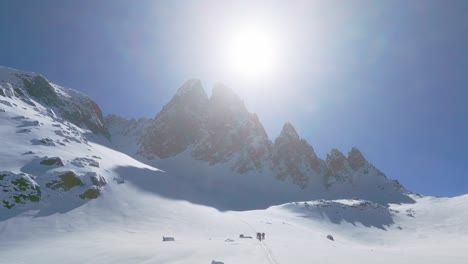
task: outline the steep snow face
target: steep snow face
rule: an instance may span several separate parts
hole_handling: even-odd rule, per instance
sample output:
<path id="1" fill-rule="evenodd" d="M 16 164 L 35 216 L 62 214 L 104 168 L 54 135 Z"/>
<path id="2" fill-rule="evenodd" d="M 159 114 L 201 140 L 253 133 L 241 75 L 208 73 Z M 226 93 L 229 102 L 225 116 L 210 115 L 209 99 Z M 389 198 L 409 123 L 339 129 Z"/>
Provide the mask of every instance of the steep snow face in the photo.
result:
<path id="1" fill-rule="evenodd" d="M 290 123 L 286 123 L 283 128 L 278 138 L 275 140 L 272 161 L 278 178 L 283 180 L 290 176 L 294 183 L 304 188 L 309 185 L 309 179 L 312 177 L 317 178 L 321 177 L 321 173 L 323 169 L 323 162 L 318 158 L 313 149 L 305 140 L 300 138 L 295 129 Z"/>
<path id="2" fill-rule="evenodd" d="M 201 138 L 203 134 L 203 126 L 207 108 L 208 98 L 199 80 L 189 80 L 179 88 L 175 96 L 162 109 L 143 132 L 140 140 L 140 144 L 144 152 L 149 156 L 154 155 L 160 158 L 167 158 L 178 154 L 182 152 Z"/>
<path id="3" fill-rule="evenodd" d="M 58 86 L 50 82 L 42 76 L 34 73 L 23 72 L 0 66 L 0 97 L 18 98 L 33 108 L 37 104 L 41 104 L 48 109 L 50 115 L 58 118 L 62 118 L 82 128 L 90 129 L 94 133 L 109 136 L 102 113 L 98 105 L 88 97 L 74 90 Z"/>
<path id="4" fill-rule="evenodd" d="M 114 146 L 113 147 L 124 153 L 128 155 L 134 156 L 138 156 L 138 154 L 142 154 L 142 149 L 138 143 L 142 138 L 144 131 L 146 131 L 147 127 L 155 121 L 147 118 L 131 119 L 129 120 L 112 114 L 105 117 L 105 122 L 109 132 L 111 136 L 111 140 Z"/>

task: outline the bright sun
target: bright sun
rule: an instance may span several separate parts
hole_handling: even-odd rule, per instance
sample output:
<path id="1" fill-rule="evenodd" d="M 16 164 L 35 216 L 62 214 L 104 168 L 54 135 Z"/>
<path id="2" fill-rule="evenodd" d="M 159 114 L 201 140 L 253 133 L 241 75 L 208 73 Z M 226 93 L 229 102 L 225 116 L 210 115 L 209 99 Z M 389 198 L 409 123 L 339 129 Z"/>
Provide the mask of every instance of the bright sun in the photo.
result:
<path id="1" fill-rule="evenodd" d="M 228 45 L 228 58 L 230 66 L 235 73 L 250 77 L 260 77 L 266 75 L 271 74 L 276 65 L 278 52 L 275 46 L 275 42 L 272 36 L 264 31 L 253 29 L 241 31 L 231 36 L 232 38 Z"/>

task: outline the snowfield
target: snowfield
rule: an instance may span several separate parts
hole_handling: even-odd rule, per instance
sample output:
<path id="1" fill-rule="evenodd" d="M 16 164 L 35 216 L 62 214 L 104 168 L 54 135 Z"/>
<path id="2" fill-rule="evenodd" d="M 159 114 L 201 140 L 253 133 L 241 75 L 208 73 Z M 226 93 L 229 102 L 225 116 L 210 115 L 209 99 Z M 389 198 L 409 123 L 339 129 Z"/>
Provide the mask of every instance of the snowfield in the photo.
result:
<path id="1" fill-rule="evenodd" d="M 4 96 L 0 96 L 0 136 L 2 140 L 0 151 L 0 244 L 0 263 L 16 264 L 27 263 L 222 263 L 393 263 L 468 263 L 468 195 L 451 198 L 439 198 L 409 194 L 409 203 L 378 203 L 360 199 L 301 200 L 296 197 L 307 197 L 297 186 L 272 179 L 255 178 L 251 175 L 234 175 L 219 165 L 213 166 L 180 156 L 162 161 L 157 159 L 150 166 L 116 150 L 104 135 L 99 135 L 69 122 L 34 100 L 18 99 L 10 83 L 0 82 Z M 196 175 L 195 170 L 213 172 L 211 176 L 203 179 Z M 257 192 L 248 188 L 264 180 L 263 190 Z M 257 232 L 265 232 L 266 239 L 260 242 L 255 238 Z M 64 88 L 54 86 L 58 93 L 77 95 L 64 92 Z M 174 241 L 163 241 L 163 237 L 173 237 Z M 218 186 L 213 190 L 208 190 L 206 186 Z M 295 198 L 297 202 L 283 202 Z M 101 123 L 98 118 L 92 124 Z M 137 151 L 130 148 L 127 153 Z M 368 197 L 379 196 L 375 193 Z"/>
<path id="2" fill-rule="evenodd" d="M 55 263 L 210 263 L 214 260 L 226 263 L 337 263 L 347 261 L 354 263 L 466 263 L 468 255 L 465 249 L 468 244 L 467 209 L 468 196 L 453 198 L 414 197 L 418 203 L 411 205 L 391 205 L 391 215 L 386 214 L 385 210 L 361 201 L 316 201 L 276 206 L 263 210 L 236 212 L 220 212 L 215 209 L 186 202 L 165 199 L 149 193 L 144 193 L 129 183 L 114 186 L 100 198 L 68 212 L 36 217 L 32 211 L 1 222 L 0 257 L 3 263 Z M 240 239 L 239 234 L 255 236 L 255 232 L 266 232 L 266 240 L 260 242 L 255 239 Z M 163 235 L 175 237 L 175 242 L 162 242 Z M 325 238 L 329 234 L 333 235 L 335 242 Z"/>

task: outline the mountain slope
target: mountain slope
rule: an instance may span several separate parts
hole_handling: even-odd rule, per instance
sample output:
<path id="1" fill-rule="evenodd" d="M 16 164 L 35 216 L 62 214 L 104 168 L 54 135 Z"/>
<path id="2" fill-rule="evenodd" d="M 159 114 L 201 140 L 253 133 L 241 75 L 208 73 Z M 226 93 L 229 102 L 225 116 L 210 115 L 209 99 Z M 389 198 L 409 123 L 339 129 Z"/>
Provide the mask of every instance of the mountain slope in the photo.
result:
<path id="1" fill-rule="evenodd" d="M 249 209 L 298 200 L 316 199 L 357 198 L 367 199 L 384 204 L 394 202 L 412 202 L 407 191 L 396 181 L 390 180 L 381 172 L 366 160 L 357 148 L 353 148 L 347 158 L 337 150 L 332 150 L 325 160 L 321 160 L 307 141 L 301 138 L 290 123 L 286 123 L 279 137 L 272 144 L 257 116 L 247 110 L 242 100 L 229 88 L 221 84 L 216 84 L 210 98 L 206 94 L 199 80 L 190 80 L 181 86 L 176 94 L 152 120 L 140 121 L 139 126 L 128 125 L 133 122 L 120 117 L 112 116 L 105 121 L 110 130 L 113 147 L 143 162 L 162 169 L 171 175 L 188 180 L 199 189 L 215 194 L 221 192 L 229 204 L 222 208 L 246 209 L 240 205 L 245 201 L 244 194 L 248 193 L 247 197 L 255 197 L 256 201 L 250 202 Z"/>
<path id="2" fill-rule="evenodd" d="M 205 151 L 224 150 L 226 160 L 213 162 L 194 159 L 193 152 L 198 143 L 212 140 L 208 135 L 218 130 L 203 126 L 200 130 L 203 135 L 194 143 L 184 144 L 181 152 L 166 158 L 147 159 L 147 154 L 137 143 L 155 120 L 151 119 L 128 120 L 114 116 L 107 116 L 105 125 L 93 108 L 81 117 L 91 115 L 98 119 L 89 121 L 110 132 L 112 143 L 101 130 L 91 131 L 86 123 L 73 123 L 63 114 L 70 110 L 57 107 L 55 100 L 91 100 L 57 86 L 37 94 L 20 83 L 13 85 L 19 73 L 10 69 L 0 68 L 1 83 L 0 106 L 0 136 L 3 140 L 0 152 L 0 258 L 2 263 L 210 263 L 216 261 L 227 263 L 333 263 L 352 260 L 362 263 L 466 263 L 468 256 L 465 248 L 468 243 L 468 196 L 449 198 L 423 197 L 409 194 L 396 182 L 391 181 L 363 157 L 359 150 L 353 148 L 347 156 L 334 149 L 324 161 L 318 158 L 309 144 L 300 138 L 293 126 L 287 123 L 280 136 L 260 160 L 261 167 L 254 166 L 242 173 L 234 166 L 243 152 L 253 146 L 265 146 L 271 144 L 257 119 L 245 110 L 236 98 L 228 97 L 237 102 L 234 110 L 220 115 L 236 117 L 238 109 L 242 110 L 238 121 L 227 122 L 235 128 L 247 128 L 247 143 L 233 152 L 228 142 Z M 255 237 L 255 232 L 266 232 L 266 241 L 260 242 L 254 239 L 240 238 L 240 234 Z M 222 125 L 220 131 L 227 132 L 219 140 L 237 137 L 239 131 L 224 130 Z M 301 189 L 293 179 L 307 177 L 307 185 Z M 175 242 L 162 242 L 162 236 L 174 236 Z M 85 105 L 69 103 L 75 111 Z M 284 172 L 285 178 L 277 179 L 277 172 Z M 333 235 L 334 241 L 327 239 L 326 235 Z M 359 199 L 344 199 L 356 195 Z M 292 171 L 307 172 L 293 175 Z M 112 148 L 123 150 L 127 155 Z M 309 200 L 326 198 L 331 200 Z"/>
<path id="3" fill-rule="evenodd" d="M 1 103 L 9 106 L 9 101 L 2 98 L 7 98 L 18 99 L 24 102 L 30 107 L 40 109 L 42 105 L 50 116 L 56 118 L 61 118 L 83 128 L 89 129 L 95 133 L 103 135 L 108 137 L 109 135 L 104 123 L 104 119 L 101 111 L 98 105 L 88 97 L 74 90 L 58 86 L 50 82 L 42 76 L 35 73 L 23 72 L 6 67 L 0 66 L 0 97 Z"/>

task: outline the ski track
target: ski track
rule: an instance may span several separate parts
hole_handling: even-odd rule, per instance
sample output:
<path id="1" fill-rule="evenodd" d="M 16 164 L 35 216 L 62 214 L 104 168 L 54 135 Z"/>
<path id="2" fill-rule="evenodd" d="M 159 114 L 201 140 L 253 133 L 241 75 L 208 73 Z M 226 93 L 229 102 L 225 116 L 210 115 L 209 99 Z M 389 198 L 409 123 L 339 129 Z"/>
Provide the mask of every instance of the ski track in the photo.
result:
<path id="1" fill-rule="evenodd" d="M 264 244 L 262 240 L 259 240 L 260 244 L 267 258 L 269 263 L 274 264 L 279 264 L 279 261 L 277 261 L 272 252 L 268 247 L 266 244 Z M 246 221 L 240 218 L 237 219 L 241 220 L 244 223 L 256 234 L 257 232 L 253 226 L 251 225 Z"/>

